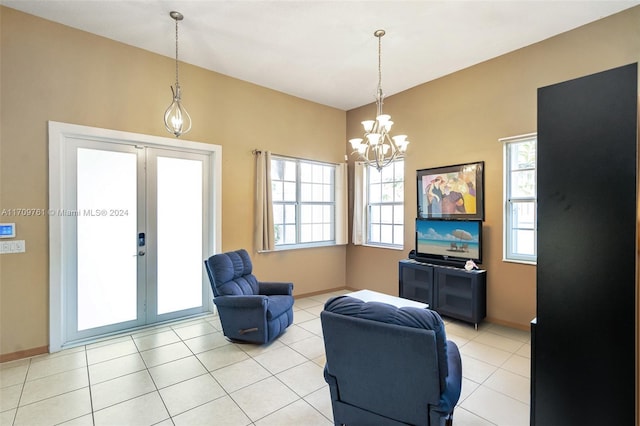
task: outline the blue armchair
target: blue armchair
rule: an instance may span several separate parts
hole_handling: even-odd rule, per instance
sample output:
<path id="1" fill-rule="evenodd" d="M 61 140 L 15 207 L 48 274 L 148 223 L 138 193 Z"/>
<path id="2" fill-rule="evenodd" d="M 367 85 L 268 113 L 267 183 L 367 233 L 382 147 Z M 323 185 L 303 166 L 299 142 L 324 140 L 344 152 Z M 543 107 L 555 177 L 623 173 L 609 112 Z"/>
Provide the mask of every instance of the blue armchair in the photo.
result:
<path id="1" fill-rule="evenodd" d="M 252 262 L 246 250 L 241 249 L 236 251 L 213 255 L 204 261 L 205 267 L 209 277 L 214 296 L 213 300 L 218 309 L 224 335 L 231 340 L 258 343 L 266 343 L 271 341 L 281 334 L 293 321 L 293 306 L 294 300 L 292 295 L 293 283 L 281 283 L 259 282 L 252 273 Z"/>
<path id="2" fill-rule="evenodd" d="M 326 352 L 325 379 L 329 385 L 335 425 L 452 425 L 453 411 L 460 395 L 462 366 L 459 352 L 455 343 L 446 340 L 445 329 L 441 318 L 435 311 L 409 307 L 397 308 L 387 304 L 362 301 L 345 295 L 327 301 L 321 319 Z"/>

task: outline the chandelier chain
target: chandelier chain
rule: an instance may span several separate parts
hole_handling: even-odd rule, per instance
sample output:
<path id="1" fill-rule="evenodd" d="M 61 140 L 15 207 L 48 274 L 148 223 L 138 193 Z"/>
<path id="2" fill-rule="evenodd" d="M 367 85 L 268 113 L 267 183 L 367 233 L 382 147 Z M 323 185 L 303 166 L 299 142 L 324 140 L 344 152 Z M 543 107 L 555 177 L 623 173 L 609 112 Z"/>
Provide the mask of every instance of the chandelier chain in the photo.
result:
<path id="1" fill-rule="evenodd" d="M 178 69 L 178 45 L 179 47 L 178 38 L 178 20 L 176 17 L 175 22 L 175 35 L 176 43 L 175 50 L 176 64 L 175 62 L 176 70 L 176 85 L 177 87 L 179 80 Z"/>

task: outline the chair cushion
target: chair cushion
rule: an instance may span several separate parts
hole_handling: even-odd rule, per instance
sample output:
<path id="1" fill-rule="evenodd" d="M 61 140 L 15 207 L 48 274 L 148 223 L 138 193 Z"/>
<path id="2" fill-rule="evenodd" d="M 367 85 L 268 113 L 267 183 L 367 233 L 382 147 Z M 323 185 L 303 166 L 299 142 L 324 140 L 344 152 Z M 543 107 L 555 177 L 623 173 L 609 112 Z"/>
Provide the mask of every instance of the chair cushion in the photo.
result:
<path id="1" fill-rule="evenodd" d="M 288 295 L 268 295 L 267 316 L 267 320 L 269 321 L 278 317 L 289 310 L 292 309 L 294 301 L 293 297 Z"/>
<path id="2" fill-rule="evenodd" d="M 329 312 L 396 325 L 430 330 L 434 331 L 436 338 L 436 344 L 438 355 L 438 362 L 440 374 L 440 385 L 441 393 L 446 387 L 446 379 L 448 374 L 447 343 L 444 324 L 439 314 L 433 310 L 413 307 L 406 307 L 398 308 L 388 304 L 376 302 L 367 302 L 348 296 L 338 296 L 327 301 L 324 309 Z"/>
<path id="3" fill-rule="evenodd" d="M 236 251 L 214 255 L 209 259 L 209 263 L 214 280 L 214 293 L 217 296 L 230 295 L 257 295 L 259 286 L 257 279 L 252 273 L 252 264 L 248 253 L 243 249 Z"/>

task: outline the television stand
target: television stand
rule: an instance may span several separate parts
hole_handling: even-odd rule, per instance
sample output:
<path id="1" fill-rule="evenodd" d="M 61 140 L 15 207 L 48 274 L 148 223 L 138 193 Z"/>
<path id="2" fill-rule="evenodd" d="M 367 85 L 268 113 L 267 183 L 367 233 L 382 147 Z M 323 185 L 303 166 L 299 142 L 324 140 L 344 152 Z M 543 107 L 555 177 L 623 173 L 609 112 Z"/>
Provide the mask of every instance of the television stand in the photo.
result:
<path id="1" fill-rule="evenodd" d="M 479 322 L 486 317 L 486 270 L 474 270 L 468 271 L 462 268 L 425 263 L 412 259 L 406 259 L 399 262 L 399 296 L 428 304 L 430 308 L 442 315 L 472 323 L 477 330 Z"/>

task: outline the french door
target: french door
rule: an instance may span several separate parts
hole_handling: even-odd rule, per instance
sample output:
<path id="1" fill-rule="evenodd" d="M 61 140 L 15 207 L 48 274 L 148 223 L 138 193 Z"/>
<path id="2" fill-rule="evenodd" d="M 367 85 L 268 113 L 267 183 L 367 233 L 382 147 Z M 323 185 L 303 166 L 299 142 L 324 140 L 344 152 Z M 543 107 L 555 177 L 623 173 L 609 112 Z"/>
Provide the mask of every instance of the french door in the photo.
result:
<path id="1" fill-rule="evenodd" d="M 74 136 L 66 138 L 62 148 L 64 168 L 61 172 L 62 206 L 58 211 L 50 210 L 50 215 L 61 222 L 61 248 L 64 254 L 60 265 L 62 280 L 60 296 L 62 321 L 61 345 L 211 310 L 209 284 L 203 271 L 202 261 L 211 252 L 211 154 L 176 148 Z"/>

